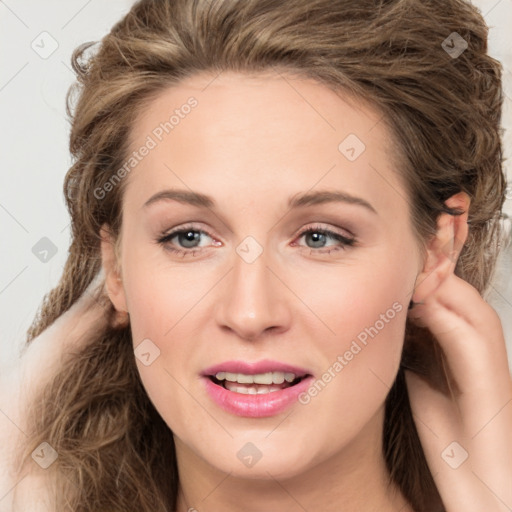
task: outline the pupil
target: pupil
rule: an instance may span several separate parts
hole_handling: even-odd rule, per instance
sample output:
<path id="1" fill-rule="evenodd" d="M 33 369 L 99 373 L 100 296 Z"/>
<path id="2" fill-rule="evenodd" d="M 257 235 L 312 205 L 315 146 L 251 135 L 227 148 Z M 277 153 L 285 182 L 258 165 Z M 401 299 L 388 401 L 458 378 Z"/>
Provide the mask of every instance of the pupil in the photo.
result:
<path id="1" fill-rule="evenodd" d="M 323 233 L 313 232 L 315 233 L 310 233 L 309 236 L 313 239 L 313 243 L 317 243 L 317 245 L 320 241 L 320 248 L 323 244 L 321 243 L 326 241 L 322 238 L 325 238 L 325 235 Z"/>
<path id="2" fill-rule="evenodd" d="M 199 232 L 189 231 L 180 235 L 180 239 L 181 237 L 180 243 L 184 241 L 184 247 L 188 248 L 195 247 L 194 243 L 196 242 L 199 237 Z M 193 245 L 186 245 L 190 243 Z"/>

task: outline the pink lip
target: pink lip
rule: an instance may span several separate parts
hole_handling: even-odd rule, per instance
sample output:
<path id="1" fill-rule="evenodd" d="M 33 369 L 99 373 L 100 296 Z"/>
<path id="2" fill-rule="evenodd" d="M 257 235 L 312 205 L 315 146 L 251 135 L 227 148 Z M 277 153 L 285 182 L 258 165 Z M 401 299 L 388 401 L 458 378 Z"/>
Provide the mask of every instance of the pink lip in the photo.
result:
<path id="1" fill-rule="evenodd" d="M 207 392 L 214 402 L 227 412 L 240 416 L 258 418 L 272 416 L 282 412 L 298 400 L 298 396 L 309 388 L 314 378 L 308 370 L 270 360 L 265 360 L 255 363 L 248 363 L 241 361 L 230 361 L 212 366 L 202 372 L 203 379 Z M 299 383 L 284 389 L 264 394 L 249 395 L 230 391 L 212 381 L 209 377 L 221 371 L 235 373 L 254 374 L 272 371 L 291 372 L 298 376 L 310 375 L 302 379 Z"/>
<path id="2" fill-rule="evenodd" d="M 265 373 L 272 371 L 276 371 L 293 373 L 297 376 L 302 376 L 313 373 L 311 371 L 284 363 L 270 360 L 262 360 L 260 361 L 251 363 L 242 361 L 228 361 L 214 365 L 204 370 L 201 375 L 205 376 L 214 375 L 217 373 L 222 371 L 232 373 L 254 374 Z"/>
<path id="3" fill-rule="evenodd" d="M 239 416 L 252 417 L 256 418 L 272 416 L 281 413 L 293 403 L 297 401 L 300 394 L 306 391 L 314 380 L 313 375 L 305 378 L 295 385 L 281 390 L 257 395 L 243 394 L 230 391 L 221 386 L 216 384 L 208 377 L 204 376 L 203 381 L 205 382 L 206 390 L 214 402 L 226 411 Z"/>

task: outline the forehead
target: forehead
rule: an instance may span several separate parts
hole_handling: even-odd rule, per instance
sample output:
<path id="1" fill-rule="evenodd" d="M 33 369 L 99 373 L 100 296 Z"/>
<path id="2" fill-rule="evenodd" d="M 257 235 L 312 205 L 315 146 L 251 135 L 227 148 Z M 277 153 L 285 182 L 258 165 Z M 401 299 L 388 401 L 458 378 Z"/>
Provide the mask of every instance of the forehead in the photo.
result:
<path id="1" fill-rule="evenodd" d="M 163 91 L 148 104 L 133 127 L 130 146 L 135 152 L 145 145 L 151 147 L 129 174 L 126 194 L 129 201 L 142 205 L 145 199 L 162 188 L 188 188 L 231 201 L 241 194 L 254 202 L 271 189 L 275 198 L 311 189 L 316 186 L 323 189 L 331 187 L 359 195 L 364 194 L 382 208 L 405 208 L 396 199 L 403 196 L 401 180 L 394 164 L 395 144 L 380 112 L 351 96 L 333 91 L 326 86 L 312 80 L 290 75 L 274 74 L 247 75 L 225 71 L 217 76 L 209 74 L 195 75 Z"/>

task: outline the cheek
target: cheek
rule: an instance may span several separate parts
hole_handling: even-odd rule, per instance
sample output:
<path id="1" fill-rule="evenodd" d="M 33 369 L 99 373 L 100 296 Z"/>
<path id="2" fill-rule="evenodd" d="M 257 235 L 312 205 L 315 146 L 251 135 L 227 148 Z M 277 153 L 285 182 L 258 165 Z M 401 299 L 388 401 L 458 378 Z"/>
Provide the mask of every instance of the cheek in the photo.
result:
<path id="1" fill-rule="evenodd" d="M 315 273 L 315 279 L 305 280 L 299 289 L 300 296 L 308 298 L 308 306 L 315 315 L 303 327 L 311 330 L 316 349 L 322 352 L 325 371 L 325 381 L 338 381 L 332 388 L 351 387 L 355 406 L 359 399 L 383 400 L 387 391 L 392 384 L 398 370 L 403 344 L 409 297 L 414 280 L 413 265 L 398 254 L 394 258 L 390 251 L 390 257 L 383 253 L 369 261 L 340 268 L 336 272 L 326 270 Z M 334 394 L 331 399 L 338 400 Z"/>
<path id="2" fill-rule="evenodd" d="M 130 317 L 134 343 L 138 340 L 148 337 L 163 340 L 167 339 L 169 333 L 180 320 L 195 304 L 207 288 L 208 284 L 204 279 L 198 277 L 198 272 L 193 270 L 191 266 L 187 268 L 167 262 L 158 250 L 143 252 L 134 250 L 124 263 L 124 285 Z"/>
<path id="3" fill-rule="evenodd" d="M 179 373 L 184 366 L 183 362 L 190 360 L 190 343 L 179 343 L 180 338 L 187 342 L 186 335 L 180 336 L 180 329 L 187 325 L 186 317 L 182 320 L 186 312 L 183 295 L 161 281 L 152 281 L 148 274 L 145 279 L 142 272 L 139 279 L 133 279 L 128 288 L 130 299 L 130 323 L 137 368 L 143 386 L 149 398 L 162 418 L 171 430 L 179 429 L 181 422 L 192 422 L 198 413 L 190 407 L 190 395 L 184 391 L 183 378 Z M 178 416 L 175 411 L 181 411 Z"/>
<path id="4" fill-rule="evenodd" d="M 338 447 L 355 437 L 369 420 L 381 409 L 398 371 L 403 344 L 407 307 L 404 303 L 401 286 L 396 281 L 396 276 L 391 273 L 379 280 L 371 279 L 369 275 L 354 276 L 350 279 L 341 278 L 337 286 L 331 279 L 331 284 L 339 291 L 323 297 L 323 306 L 317 298 L 319 310 L 323 312 L 322 320 L 333 330 L 334 335 L 322 327 L 317 328 L 314 349 L 317 354 L 321 351 L 322 373 L 299 401 L 304 405 L 309 417 L 315 417 L 323 424 L 329 426 L 324 433 L 331 447 Z M 320 328 L 325 335 L 319 336 Z"/>
<path id="5" fill-rule="evenodd" d="M 313 276 L 310 272 L 296 272 L 297 277 L 289 276 L 289 280 L 296 295 L 305 304 L 303 317 L 309 318 L 308 310 L 316 320 L 319 330 L 323 330 L 323 339 L 330 340 L 353 338 L 374 324 L 379 331 L 385 330 L 399 332 L 401 323 L 405 322 L 405 315 L 400 322 L 394 319 L 402 310 L 406 312 L 414 280 L 414 273 L 406 262 L 390 258 L 386 259 L 384 254 L 378 254 L 372 260 L 360 261 L 351 261 L 341 266 L 316 268 Z M 361 334 L 362 342 L 365 334 Z M 301 277 L 309 274 L 308 278 Z"/>

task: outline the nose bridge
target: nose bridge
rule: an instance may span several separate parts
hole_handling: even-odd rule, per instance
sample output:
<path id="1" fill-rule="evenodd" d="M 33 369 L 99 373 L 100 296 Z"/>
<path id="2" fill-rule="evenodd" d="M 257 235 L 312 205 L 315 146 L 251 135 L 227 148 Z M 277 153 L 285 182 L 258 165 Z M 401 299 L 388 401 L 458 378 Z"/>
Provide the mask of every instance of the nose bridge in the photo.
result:
<path id="1" fill-rule="evenodd" d="M 266 330 L 281 328 L 288 322 L 289 318 L 286 307 L 284 303 L 283 286 L 268 268 L 270 256 L 254 239 L 247 237 L 236 249 L 236 253 L 233 258 L 233 268 L 227 277 L 220 301 L 218 323 L 227 326 L 244 338 L 252 339 L 257 337 Z"/>

